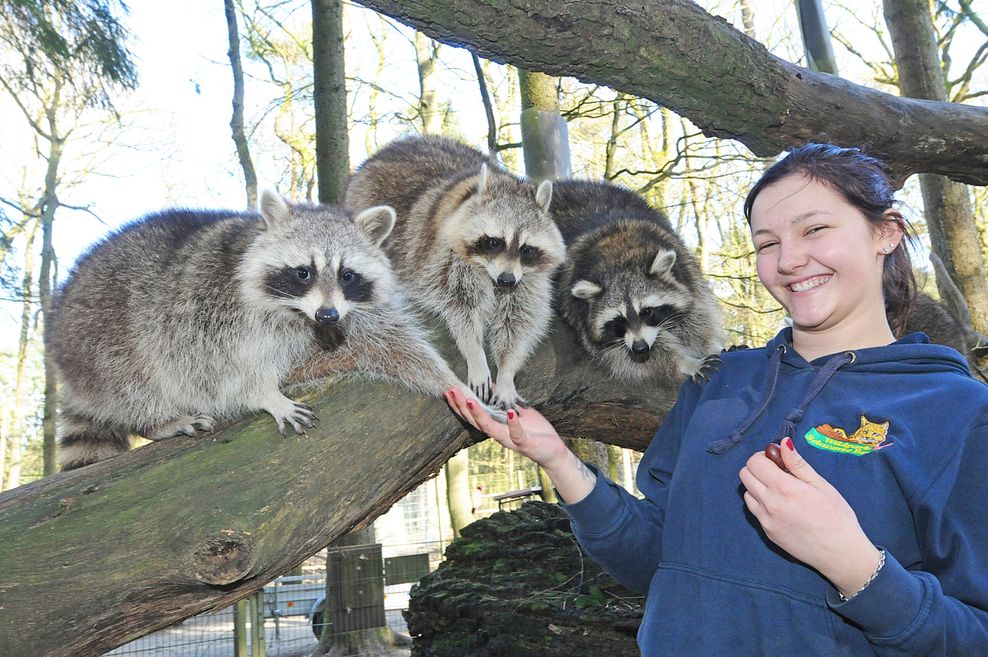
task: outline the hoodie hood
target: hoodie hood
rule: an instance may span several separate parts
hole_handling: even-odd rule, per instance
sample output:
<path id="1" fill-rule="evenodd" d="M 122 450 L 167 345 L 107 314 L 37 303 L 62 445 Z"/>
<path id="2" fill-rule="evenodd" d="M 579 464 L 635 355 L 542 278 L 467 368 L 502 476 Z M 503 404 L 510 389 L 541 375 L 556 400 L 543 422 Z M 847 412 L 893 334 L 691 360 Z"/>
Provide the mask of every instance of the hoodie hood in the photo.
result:
<path id="1" fill-rule="evenodd" d="M 930 343 L 928 337 L 922 333 L 913 333 L 885 346 L 842 352 L 821 357 L 807 363 L 792 347 L 792 328 L 785 328 L 766 345 L 765 354 L 770 359 L 769 373 L 761 401 L 727 437 L 711 442 L 706 450 L 718 456 L 725 453 L 741 442 L 743 435 L 758 419 L 771 404 L 775 396 L 780 373 L 784 367 L 796 370 L 817 370 L 811 382 L 798 404 L 787 412 L 773 440 L 777 442 L 787 436 L 791 436 L 812 400 L 827 386 L 838 370 L 866 373 L 914 373 L 953 372 L 966 377 L 970 376 L 967 363 L 959 353 L 950 348 Z"/>

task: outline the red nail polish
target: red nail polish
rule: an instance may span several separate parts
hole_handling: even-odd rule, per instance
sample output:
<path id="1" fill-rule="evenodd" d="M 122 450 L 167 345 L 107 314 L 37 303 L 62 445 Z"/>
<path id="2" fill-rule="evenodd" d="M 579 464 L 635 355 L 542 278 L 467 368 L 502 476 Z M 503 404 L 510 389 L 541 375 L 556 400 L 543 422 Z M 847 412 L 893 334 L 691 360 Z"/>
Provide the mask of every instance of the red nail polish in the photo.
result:
<path id="1" fill-rule="evenodd" d="M 791 438 L 792 437 L 786 437 L 783 442 L 784 442 L 787 448 L 791 451 L 795 451 L 794 443 L 793 442 Z"/>
<path id="2" fill-rule="evenodd" d="M 515 413 L 512 409 L 507 411 L 507 416 L 509 420 L 511 420 L 515 419 Z"/>
<path id="3" fill-rule="evenodd" d="M 467 400 L 466 403 L 467 407 L 472 410 L 474 406 L 473 407 L 473 402 L 469 400 Z"/>

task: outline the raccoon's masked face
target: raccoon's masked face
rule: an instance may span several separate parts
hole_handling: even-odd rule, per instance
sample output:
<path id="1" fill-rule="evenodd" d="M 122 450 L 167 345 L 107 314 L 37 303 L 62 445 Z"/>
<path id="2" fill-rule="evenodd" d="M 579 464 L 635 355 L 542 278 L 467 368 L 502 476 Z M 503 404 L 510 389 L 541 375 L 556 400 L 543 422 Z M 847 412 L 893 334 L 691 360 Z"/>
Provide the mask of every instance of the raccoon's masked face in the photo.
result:
<path id="1" fill-rule="evenodd" d="M 533 198 L 530 191 L 513 182 L 512 188 L 499 191 L 497 182 L 491 181 L 485 164 L 481 171 L 477 192 L 463 202 L 448 223 L 454 248 L 462 259 L 485 271 L 498 291 L 510 291 L 516 289 L 528 275 L 553 271 L 563 260 L 566 250 L 560 232 L 548 214 L 553 184 L 547 180 L 539 185 Z"/>
<path id="2" fill-rule="evenodd" d="M 365 210 L 352 219 L 340 210 L 322 206 L 288 206 L 281 197 L 269 198 L 266 194 L 262 199 L 262 213 L 267 226 L 252 246 L 248 257 L 251 267 L 245 276 L 258 281 L 265 308 L 286 310 L 313 323 L 317 329 L 317 336 L 325 335 L 331 342 L 342 336 L 348 317 L 365 306 L 378 304 L 389 297 L 393 283 L 392 274 L 386 257 L 379 246 L 394 227 L 395 213 L 389 206 L 379 206 Z"/>
<path id="3" fill-rule="evenodd" d="M 662 334 L 674 331 L 679 321 L 685 317 L 690 306 L 690 299 L 671 277 L 671 268 L 675 261 L 675 253 L 671 251 L 660 251 L 647 272 L 621 272 L 601 275 L 597 281 L 582 278 L 571 286 L 571 295 L 587 303 L 587 326 L 590 333 L 589 340 L 620 371 L 633 377 L 645 375 L 656 343 L 662 343 Z"/>

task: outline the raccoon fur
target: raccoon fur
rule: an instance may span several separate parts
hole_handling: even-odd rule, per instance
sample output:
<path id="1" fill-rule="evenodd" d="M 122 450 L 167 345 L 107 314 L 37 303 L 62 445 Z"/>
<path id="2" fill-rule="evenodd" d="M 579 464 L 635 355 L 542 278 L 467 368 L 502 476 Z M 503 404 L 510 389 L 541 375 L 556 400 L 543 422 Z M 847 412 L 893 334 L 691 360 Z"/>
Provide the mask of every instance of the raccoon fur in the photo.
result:
<path id="1" fill-rule="evenodd" d="M 90 249 L 80 260 L 61 289 L 54 311 L 50 344 L 62 384 L 62 469 L 72 469 L 127 451 L 131 433 L 153 440 L 211 430 L 216 422 L 261 409 L 272 415 L 282 433 L 289 427 L 300 434 L 316 420 L 310 410 L 283 395 L 279 387 L 288 373 L 304 365 L 313 376 L 345 368 L 401 381 L 435 396 L 459 382 L 408 316 L 381 244 L 395 224 L 391 207 L 372 207 L 355 215 L 329 206 L 289 205 L 277 193 L 263 193 L 258 214 L 199 210 L 172 210 L 150 215 L 127 225 Z"/>
<path id="2" fill-rule="evenodd" d="M 537 185 L 513 176 L 485 154 L 452 140 L 438 137 L 410 137 L 393 142 L 362 164 L 348 184 L 345 205 L 354 210 L 388 203 L 397 211 L 397 224 L 386 245 L 398 276 L 421 307 L 441 315 L 466 361 L 470 388 L 482 399 L 504 410 L 525 403 L 516 391 L 514 376 L 547 330 L 551 319 L 552 276 L 566 254 L 563 239 L 548 213 L 554 186 L 547 181 Z M 486 340 L 498 369 L 494 386 L 484 346 Z"/>
<path id="3" fill-rule="evenodd" d="M 688 377 L 703 378 L 720 363 L 715 355 L 722 347 L 722 326 L 715 300 L 695 260 L 665 217 L 632 191 L 604 182 L 585 181 L 562 181 L 554 187 L 552 214 L 567 244 L 567 260 L 560 271 L 556 301 L 561 315 L 572 328 L 589 355 L 606 366 L 614 377 L 627 383 L 640 383 L 660 378 L 679 380 Z"/>

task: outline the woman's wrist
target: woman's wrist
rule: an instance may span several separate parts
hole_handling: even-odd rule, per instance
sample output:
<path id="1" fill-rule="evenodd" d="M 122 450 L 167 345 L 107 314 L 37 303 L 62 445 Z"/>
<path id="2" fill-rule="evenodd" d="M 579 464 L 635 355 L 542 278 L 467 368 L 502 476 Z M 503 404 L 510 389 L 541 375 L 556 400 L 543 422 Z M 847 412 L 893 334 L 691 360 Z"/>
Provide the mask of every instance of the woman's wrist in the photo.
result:
<path id="1" fill-rule="evenodd" d="M 570 450 L 566 448 L 565 453 L 551 463 L 547 463 L 542 466 L 550 478 L 563 501 L 569 504 L 574 504 L 584 499 L 593 489 L 596 483 L 596 475 Z"/>
<path id="2" fill-rule="evenodd" d="M 828 578 L 835 587 L 843 601 L 850 600 L 866 588 L 878 575 L 885 562 L 885 551 L 878 548 L 868 541 L 867 548 L 855 553 L 862 556 L 854 558 L 848 558 L 849 554 L 844 554 L 844 563 L 838 572 Z"/>

